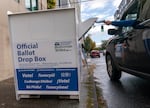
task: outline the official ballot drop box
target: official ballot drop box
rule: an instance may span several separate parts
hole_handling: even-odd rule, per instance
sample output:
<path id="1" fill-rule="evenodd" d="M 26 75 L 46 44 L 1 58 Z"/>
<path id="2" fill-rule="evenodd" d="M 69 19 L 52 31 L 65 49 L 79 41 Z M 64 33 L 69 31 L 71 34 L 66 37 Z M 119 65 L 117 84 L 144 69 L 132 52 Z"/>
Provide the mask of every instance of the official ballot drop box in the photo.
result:
<path id="1" fill-rule="evenodd" d="M 14 67 L 14 74 L 16 93 L 16 98 L 17 100 L 21 98 L 21 95 L 74 95 L 79 97 L 79 68 L 79 56 L 77 39 L 78 35 L 77 29 L 75 9 L 73 7 L 68 9 L 59 9 L 43 11 L 32 12 L 13 14 L 8 14 L 10 34 L 11 39 L 12 51 Z"/>

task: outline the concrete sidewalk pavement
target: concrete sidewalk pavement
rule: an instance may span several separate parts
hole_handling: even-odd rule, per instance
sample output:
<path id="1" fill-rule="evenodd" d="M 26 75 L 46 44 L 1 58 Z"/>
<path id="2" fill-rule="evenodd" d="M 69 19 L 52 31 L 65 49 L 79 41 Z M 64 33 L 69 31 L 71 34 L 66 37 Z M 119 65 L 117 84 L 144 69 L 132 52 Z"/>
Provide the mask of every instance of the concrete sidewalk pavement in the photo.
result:
<path id="1" fill-rule="evenodd" d="M 89 76 L 93 75 L 88 73 L 90 73 L 88 68 L 87 67 L 83 67 L 82 69 L 81 76 L 81 82 L 80 97 L 80 101 L 76 100 L 68 99 L 61 99 L 57 97 L 59 96 L 52 96 L 48 95 L 44 96 L 40 96 L 40 98 L 34 98 L 22 99 L 19 101 L 16 100 L 15 94 L 15 90 L 14 81 L 13 77 L 12 77 L 8 79 L 7 80 L 8 76 L 7 78 L 6 76 L 6 80 L 0 81 L 0 108 L 43 108 L 41 107 L 46 108 L 98 108 L 96 100 L 97 100 L 95 95 L 96 91 L 92 84 L 93 84 L 94 80 L 90 78 L 94 78 Z M 89 90 L 92 90 L 92 95 L 89 95 Z M 92 86 L 92 89 L 91 88 Z"/>

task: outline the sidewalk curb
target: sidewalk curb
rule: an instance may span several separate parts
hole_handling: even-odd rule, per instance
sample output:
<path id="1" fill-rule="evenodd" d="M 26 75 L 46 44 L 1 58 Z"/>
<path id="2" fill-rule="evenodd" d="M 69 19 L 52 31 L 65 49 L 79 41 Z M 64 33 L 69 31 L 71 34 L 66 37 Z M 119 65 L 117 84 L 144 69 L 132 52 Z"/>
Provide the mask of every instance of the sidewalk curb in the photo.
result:
<path id="1" fill-rule="evenodd" d="M 95 64 L 91 64 L 87 66 L 88 76 L 87 80 L 88 84 L 88 94 L 89 98 L 87 100 L 87 108 L 98 108 L 98 103 L 96 89 L 96 85 L 94 79 L 93 72 L 94 74 L 94 71 L 95 67 L 96 69 Z"/>
<path id="2" fill-rule="evenodd" d="M 94 69 L 96 69 L 96 64 L 91 64 L 91 62 L 89 66 L 88 64 L 88 75 L 89 75 L 88 79 L 90 83 L 90 84 L 88 85 L 92 87 L 92 91 L 91 89 L 88 89 L 89 93 L 91 91 L 92 92 L 92 96 L 90 97 L 92 101 L 93 105 L 93 107 L 92 106 L 90 107 L 86 107 L 88 108 L 108 108 L 105 100 L 104 100 L 101 88 L 98 88 L 96 85 L 94 74 Z"/>

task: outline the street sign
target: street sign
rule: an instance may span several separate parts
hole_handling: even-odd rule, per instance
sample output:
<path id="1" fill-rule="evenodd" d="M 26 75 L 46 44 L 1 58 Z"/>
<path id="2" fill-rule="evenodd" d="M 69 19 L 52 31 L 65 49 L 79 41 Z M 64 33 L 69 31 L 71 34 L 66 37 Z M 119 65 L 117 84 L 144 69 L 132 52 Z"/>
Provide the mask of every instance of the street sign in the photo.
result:
<path id="1" fill-rule="evenodd" d="M 78 37 L 76 20 L 75 13 L 75 9 L 73 8 L 66 9 L 59 9 L 43 11 L 32 12 L 24 13 L 12 14 L 8 15 L 9 21 L 10 35 L 11 39 L 12 51 L 14 67 L 14 74 L 16 93 L 16 97 L 18 101 L 22 95 L 79 95 L 79 66 L 79 55 L 77 41 Z"/>

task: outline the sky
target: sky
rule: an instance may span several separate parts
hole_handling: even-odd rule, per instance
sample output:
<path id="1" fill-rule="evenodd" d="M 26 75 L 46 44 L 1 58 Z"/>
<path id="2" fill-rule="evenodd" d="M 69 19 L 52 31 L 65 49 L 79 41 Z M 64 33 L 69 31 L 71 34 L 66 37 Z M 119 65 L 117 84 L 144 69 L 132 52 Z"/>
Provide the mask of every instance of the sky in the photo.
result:
<path id="1" fill-rule="evenodd" d="M 100 20 L 114 20 L 114 14 L 117 9 L 119 5 L 122 0 L 82 0 L 81 7 L 81 20 L 84 21 L 90 18 L 97 17 L 99 21 Z M 114 27 L 109 25 L 105 25 L 102 23 L 100 24 L 98 23 L 96 24 L 92 28 L 87 34 L 91 34 L 91 36 L 92 40 L 96 42 L 96 44 L 101 44 L 102 39 L 103 40 L 106 40 L 112 37 L 106 33 L 109 28 L 113 28 Z M 104 25 L 104 31 L 105 32 L 101 32 L 101 25 Z"/>

